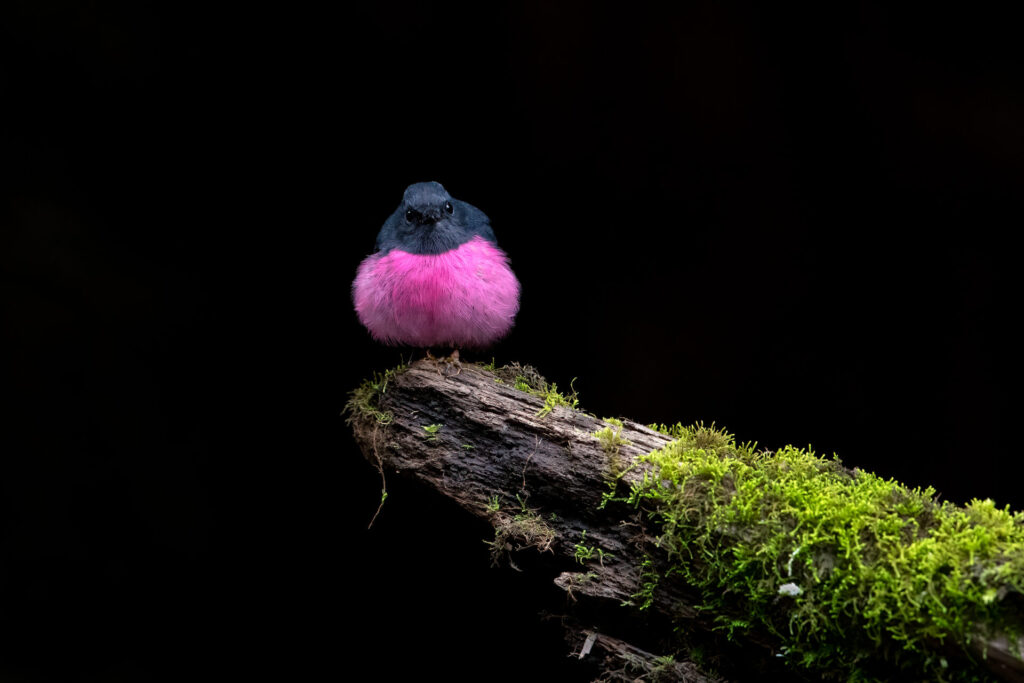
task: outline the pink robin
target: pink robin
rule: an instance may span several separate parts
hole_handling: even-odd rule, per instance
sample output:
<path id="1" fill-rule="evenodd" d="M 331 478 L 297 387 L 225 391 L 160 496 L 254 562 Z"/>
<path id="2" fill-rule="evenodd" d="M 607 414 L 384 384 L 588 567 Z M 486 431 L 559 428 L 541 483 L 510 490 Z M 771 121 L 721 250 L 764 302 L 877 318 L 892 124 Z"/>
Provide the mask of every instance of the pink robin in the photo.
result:
<path id="1" fill-rule="evenodd" d="M 453 347 L 452 360 L 457 366 L 459 348 L 481 349 L 489 346 L 509 333 L 518 310 L 520 287 L 506 255 L 498 246 L 488 217 L 476 207 L 451 197 L 439 182 L 425 182 L 411 185 L 405 190 L 402 202 L 386 221 L 377 236 L 375 252 L 362 261 L 352 286 L 354 305 L 359 319 L 375 339 L 386 344 L 426 348 Z"/>

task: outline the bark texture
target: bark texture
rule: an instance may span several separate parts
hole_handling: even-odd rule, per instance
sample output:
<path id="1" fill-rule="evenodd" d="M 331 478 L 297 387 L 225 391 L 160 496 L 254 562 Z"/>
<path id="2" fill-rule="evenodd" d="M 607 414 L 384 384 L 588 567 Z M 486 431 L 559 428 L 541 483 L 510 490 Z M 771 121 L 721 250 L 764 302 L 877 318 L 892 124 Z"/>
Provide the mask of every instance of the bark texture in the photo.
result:
<path id="1" fill-rule="evenodd" d="M 661 581 L 648 610 L 627 606 L 644 582 L 639 568 L 645 556 L 658 560 L 649 523 L 621 504 L 601 508 L 602 497 L 620 463 L 664 446 L 670 437 L 625 419 L 615 449 L 594 435 L 609 423 L 590 414 L 560 406 L 546 407 L 543 397 L 512 387 L 516 376 L 532 376 L 530 368 L 491 371 L 472 364 L 458 369 L 434 360 L 421 360 L 390 378 L 376 398 L 376 413 L 353 409 L 348 417 L 363 455 L 387 478 L 397 473 L 414 479 L 457 502 L 467 513 L 486 520 L 496 529 L 492 555 L 495 562 L 513 562 L 529 553 L 531 571 L 547 571 L 568 596 L 565 605 L 551 605 L 551 613 L 561 613 L 568 643 L 579 657 L 598 658 L 603 680 L 656 680 L 713 681 L 776 677 L 799 681 L 792 669 L 781 666 L 774 637 L 754 634 L 742 643 L 728 643 L 712 632 L 711 624 L 693 608 L 697 600 L 681 582 Z M 988 665 L 999 679 L 1023 681 L 1021 665 L 1005 641 L 989 643 Z M 662 657 L 679 646 L 672 627 L 681 625 L 716 673 L 712 675 L 692 661 Z M 642 475 L 638 470 L 624 476 L 626 484 Z"/>

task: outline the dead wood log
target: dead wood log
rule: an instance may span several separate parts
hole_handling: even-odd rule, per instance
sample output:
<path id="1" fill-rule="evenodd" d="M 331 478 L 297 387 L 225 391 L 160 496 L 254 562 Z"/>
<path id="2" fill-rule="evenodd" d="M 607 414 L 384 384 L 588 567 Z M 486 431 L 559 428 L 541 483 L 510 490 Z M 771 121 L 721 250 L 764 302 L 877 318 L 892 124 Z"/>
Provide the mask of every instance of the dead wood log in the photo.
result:
<path id="1" fill-rule="evenodd" d="M 656 532 L 648 521 L 623 506 L 601 506 L 618 458 L 627 460 L 665 446 L 671 438 L 643 425 L 624 419 L 614 454 L 594 435 L 609 425 L 594 415 L 545 402 L 541 391 L 528 392 L 512 385 L 532 375 L 530 368 L 497 369 L 468 364 L 458 370 L 433 360 L 421 360 L 401 372 L 381 378 L 373 388 L 373 405 L 359 405 L 366 395 L 349 403 L 349 420 L 363 455 L 386 477 L 396 474 L 412 478 L 452 500 L 470 514 L 488 521 L 496 529 L 491 551 L 495 562 L 516 563 L 517 557 L 529 552 L 567 594 L 567 606 L 552 606 L 551 612 L 572 612 L 563 616 L 568 641 L 581 657 L 605 656 L 601 667 L 603 680 L 657 680 L 718 681 L 721 673 L 734 680 L 783 674 L 789 680 L 799 680 L 791 668 L 781 668 L 778 640 L 767 633 L 752 632 L 737 646 L 714 634 L 710 619 L 694 608 L 700 602 L 694 592 L 681 582 L 661 581 L 647 610 L 640 611 L 633 601 L 643 583 L 642 560 L 660 561 L 650 552 Z M 1006 638 L 985 643 L 988 669 L 1004 680 L 1024 680 L 1024 668 Z M 715 675 L 691 661 L 666 658 L 660 655 L 678 650 L 678 640 L 671 632 L 681 626 L 695 637 L 690 642 L 733 651 L 706 655 Z M 643 476 L 639 470 L 623 475 L 626 486 Z M 545 386 L 539 376 L 533 389 Z"/>

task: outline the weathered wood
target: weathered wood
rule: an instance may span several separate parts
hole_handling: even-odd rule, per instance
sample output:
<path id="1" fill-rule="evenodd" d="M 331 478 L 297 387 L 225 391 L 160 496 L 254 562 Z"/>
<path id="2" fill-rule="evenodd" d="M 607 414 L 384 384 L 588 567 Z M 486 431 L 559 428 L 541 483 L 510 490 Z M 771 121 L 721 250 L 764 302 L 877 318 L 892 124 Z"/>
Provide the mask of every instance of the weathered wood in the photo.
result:
<path id="1" fill-rule="evenodd" d="M 677 681 L 681 683 L 724 683 L 724 679 L 714 675 L 709 675 L 692 662 L 668 660 L 660 658 L 625 641 L 590 629 L 571 627 L 571 622 L 566 624 L 567 640 L 573 645 L 573 653 L 580 658 L 601 656 L 602 681 L 620 681 L 632 683 L 645 680 Z"/>
<path id="2" fill-rule="evenodd" d="M 670 438 L 645 426 L 623 419 L 617 457 L 594 434 L 609 424 L 593 415 L 559 406 L 547 410 L 542 398 L 515 388 L 492 372 L 473 364 L 459 370 L 432 360 L 421 360 L 390 379 L 380 397 L 376 415 L 353 412 L 349 418 L 364 456 L 388 477 L 393 472 L 412 477 L 458 503 L 466 512 L 488 521 L 496 530 L 493 551 L 494 561 L 515 563 L 519 553 L 532 552 L 579 612 L 587 615 L 587 627 L 567 626 L 567 638 L 578 651 L 592 633 L 590 649 L 605 653 L 602 669 L 605 680 L 615 680 L 633 664 L 641 673 L 691 681 L 718 680 L 690 662 L 667 663 L 651 653 L 664 644 L 652 625 L 688 624 L 695 634 L 710 634 L 711 629 L 694 608 L 697 599 L 679 582 L 661 581 L 648 611 L 624 608 L 643 583 L 638 568 L 651 549 L 652 533 L 622 505 L 601 508 L 602 497 L 619 463 L 664 446 Z M 745 671 L 765 674 L 781 671 L 774 637 L 752 635 L 744 651 Z M 987 643 L 989 667 L 1004 680 L 1020 680 L 1021 667 L 1005 640 Z M 580 549 L 599 548 L 603 551 L 580 564 Z M 626 485 L 642 476 L 638 469 L 623 476 Z M 646 628 L 633 628 L 629 620 L 643 621 Z"/>
<path id="3" fill-rule="evenodd" d="M 604 421 L 586 413 L 558 406 L 546 412 L 543 399 L 515 388 L 477 365 L 466 365 L 457 373 L 443 364 L 423 359 L 389 381 L 378 407 L 391 415 L 387 425 L 372 416 L 350 416 L 355 436 L 365 457 L 389 476 L 392 472 L 412 477 L 457 502 L 466 511 L 491 523 L 496 529 L 494 560 L 515 563 L 519 551 L 539 552 L 555 581 L 574 600 L 586 599 L 604 604 L 610 618 L 601 635 L 600 648 L 614 655 L 628 650 L 611 648 L 614 620 L 629 615 L 620 605 L 639 589 L 640 579 L 636 570 L 645 539 L 643 528 L 633 520 L 598 510 L 610 473 L 609 456 L 594 433 L 608 425 Z M 623 459 L 665 446 L 669 437 L 627 419 L 622 427 L 620 452 Z M 664 592 L 653 609 L 666 617 L 692 613 L 685 597 Z M 585 566 L 576 561 L 576 543 L 602 548 L 604 558 L 593 557 Z M 699 681 L 700 672 L 693 664 L 684 663 L 690 680 Z M 650 653 L 648 665 L 655 668 L 658 655 Z M 632 645 L 641 661 L 644 649 Z"/>

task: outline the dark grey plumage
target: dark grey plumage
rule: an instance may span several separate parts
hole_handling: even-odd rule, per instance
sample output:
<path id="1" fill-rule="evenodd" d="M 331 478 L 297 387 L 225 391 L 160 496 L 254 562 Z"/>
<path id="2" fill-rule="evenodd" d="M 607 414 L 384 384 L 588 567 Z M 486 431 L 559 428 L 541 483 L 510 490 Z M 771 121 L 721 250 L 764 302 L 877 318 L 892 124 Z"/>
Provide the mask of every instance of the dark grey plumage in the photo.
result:
<path id="1" fill-rule="evenodd" d="M 386 253 L 396 248 L 414 254 L 440 254 L 454 249 L 468 241 L 474 236 L 479 236 L 497 246 L 497 242 L 488 217 L 481 210 L 470 204 L 451 197 L 439 182 L 422 182 L 410 185 L 404 193 L 402 202 L 386 221 L 377 236 L 376 248 L 379 253 Z"/>

